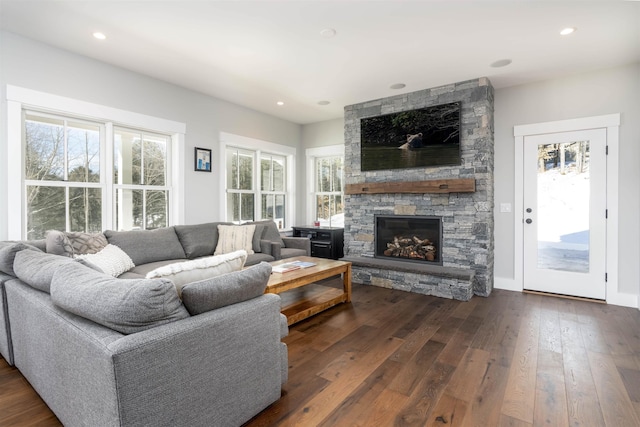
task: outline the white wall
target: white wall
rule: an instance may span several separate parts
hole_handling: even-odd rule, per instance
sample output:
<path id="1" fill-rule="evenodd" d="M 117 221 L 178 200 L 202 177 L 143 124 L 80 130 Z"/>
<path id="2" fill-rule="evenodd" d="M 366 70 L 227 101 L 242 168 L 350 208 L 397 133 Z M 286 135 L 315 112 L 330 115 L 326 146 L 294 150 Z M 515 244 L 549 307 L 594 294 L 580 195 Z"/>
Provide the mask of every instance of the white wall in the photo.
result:
<path id="1" fill-rule="evenodd" d="M 496 90 L 495 95 L 495 199 L 497 207 L 501 203 L 513 203 L 516 191 L 522 190 L 514 188 L 514 147 L 513 126 L 520 125 L 617 113 L 621 113 L 621 123 L 619 137 L 619 197 L 620 201 L 619 218 L 619 293 L 639 295 L 640 273 L 638 266 L 640 258 L 640 168 L 638 164 L 640 160 L 640 63 L 628 66 Z M 514 214 L 502 213 L 496 208 L 495 235 L 496 242 L 495 265 L 496 284 L 503 280 L 509 281 L 514 279 Z"/>
<path id="2" fill-rule="evenodd" d="M 8 146 L 6 128 L 6 84 L 12 85 L 180 122 L 186 123 L 186 132 L 184 152 L 185 166 L 185 223 L 196 223 L 219 220 L 218 201 L 222 198 L 217 185 L 222 176 L 217 169 L 211 173 L 195 172 L 193 166 L 193 152 L 195 146 L 213 149 L 214 159 L 219 155 L 219 133 L 225 132 L 290 146 L 296 147 L 304 165 L 304 150 L 300 150 L 302 126 L 208 96 L 59 49 L 6 32 L 0 32 L 0 83 L 2 104 L 0 110 L 1 123 L 0 150 L 0 240 L 7 238 L 7 191 L 6 164 L 8 150 L 18 148 Z"/>

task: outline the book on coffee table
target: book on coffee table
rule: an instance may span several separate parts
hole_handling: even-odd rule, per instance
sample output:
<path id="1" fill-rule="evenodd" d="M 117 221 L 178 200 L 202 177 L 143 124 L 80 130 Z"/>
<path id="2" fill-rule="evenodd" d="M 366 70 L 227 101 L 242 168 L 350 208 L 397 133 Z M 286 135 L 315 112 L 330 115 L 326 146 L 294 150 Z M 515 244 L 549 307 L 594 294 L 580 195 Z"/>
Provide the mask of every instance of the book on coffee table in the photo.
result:
<path id="1" fill-rule="evenodd" d="M 272 267 L 272 271 L 278 273 L 283 273 L 303 268 L 311 267 L 316 265 L 315 263 L 302 261 L 295 261 L 287 263 Z"/>

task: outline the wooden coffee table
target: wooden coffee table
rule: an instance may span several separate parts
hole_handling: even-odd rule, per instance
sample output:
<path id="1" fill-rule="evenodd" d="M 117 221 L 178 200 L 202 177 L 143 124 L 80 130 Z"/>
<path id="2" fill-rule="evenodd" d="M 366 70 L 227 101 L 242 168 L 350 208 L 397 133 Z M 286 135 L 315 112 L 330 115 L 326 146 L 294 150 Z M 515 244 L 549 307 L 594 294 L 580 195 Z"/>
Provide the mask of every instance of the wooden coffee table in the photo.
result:
<path id="1" fill-rule="evenodd" d="M 343 283 L 343 289 L 329 288 L 320 295 L 309 298 L 304 298 L 287 307 L 283 307 L 282 313 L 286 315 L 289 326 L 340 303 L 347 303 L 351 301 L 351 262 L 339 261 L 321 258 L 301 256 L 272 262 L 274 266 L 294 261 L 302 261 L 315 263 L 315 266 L 295 270 L 284 273 L 272 273 L 265 292 L 279 294 L 286 291 L 312 284 L 324 279 L 338 275 L 342 275 Z"/>

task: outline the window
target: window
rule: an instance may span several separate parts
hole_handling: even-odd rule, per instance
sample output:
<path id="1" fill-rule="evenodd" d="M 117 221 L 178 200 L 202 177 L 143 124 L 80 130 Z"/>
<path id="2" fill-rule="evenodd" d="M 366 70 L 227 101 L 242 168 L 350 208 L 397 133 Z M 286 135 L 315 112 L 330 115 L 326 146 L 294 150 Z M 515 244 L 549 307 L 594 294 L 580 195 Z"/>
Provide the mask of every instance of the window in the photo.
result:
<path id="1" fill-rule="evenodd" d="M 114 131 L 114 162 L 113 166 L 115 197 L 115 217 L 117 229 L 147 229 L 164 227 L 168 225 L 170 188 L 168 184 L 168 153 L 170 149 L 171 140 L 168 136 L 143 132 L 117 127 Z"/>
<path id="2" fill-rule="evenodd" d="M 261 219 L 273 219 L 278 224 L 278 228 L 283 229 L 285 222 L 285 201 L 286 197 L 285 186 L 285 181 L 286 160 L 284 156 L 279 156 L 267 154 L 261 154 Z"/>
<path id="3" fill-rule="evenodd" d="M 6 205 L 14 207 L 7 212 L 7 239 L 41 239 L 49 229 L 72 231 L 97 232 L 109 229 L 158 228 L 182 221 L 184 209 L 181 179 L 184 173 L 180 146 L 184 140 L 184 124 L 8 85 L 7 90 L 7 131 L 9 144 L 15 146 L 22 144 L 23 149 L 8 149 Z"/>
<path id="4" fill-rule="evenodd" d="M 228 148 L 226 153 L 227 197 L 227 210 L 226 219 L 229 221 L 238 222 L 253 221 L 255 217 L 255 194 L 253 182 L 254 158 L 254 152 L 235 148 Z"/>
<path id="5" fill-rule="evenodd" d="M 256 220 L 273 219 L 281 230 L 290 226 L 292 203 L 291 190 L 292 184 L 292 169 L 294 148 L 224 133 L 220 135 L 225 156 L 225 180 L 226 206 L 224 214 L 227 221 L 239 223 Z"/>
<path id="6" fill-rule="evenodd" d="M 53 229 L 91 232 L 102 231 L 102 193 L 100 162 L 100 142 L 105 129 L 102 125 L 83 121 L 27 112 L 24 119 L 25 133 L 25 161 L 24 165 L 26 209 L 26 235 L 28 239 L 43 238 L 46 230 Z"/>
<path id="7" fill-rule="evenodd" d="M 319 222 L 321 226 L 344 227 L 343 180 L 344 161 L 343 146 L 330 146 L 311 149 L 307 150 L 308 181 L 310 185 L 311 198 L 309 204 L 313 222 Z"/>
<path id="8" fill-rule="evenodd" d="M 315 163 L 315 203 L 316 221 L 325 226 L 336 226 L 340 227 L 344 226 L 342 176 L 343 178 L 343 157 L 317 157 Z"/>
<path id="9" fill-rule="evenodd" d="M 127 128 L 113 127 L 113 144 L 105 144 L 105 124 L 87 122 L 78 119 L 26 111 L 24 123 L 25 147 L 25 182 L 27 239 L 43 238 L 48 229 L 90 232 L 103 231 L 103 207 L 107 181 L 101 170 L 101 145 L 113 146 L 113 165 L 106 164 L 107 170 L 112 170 L 115 196 L 115 228 L 121 230 L 158 228 L 168 225 L 168 211 L 170 188 L 167 184 L 169 137 L 165 135 L 146 133 Z"/>

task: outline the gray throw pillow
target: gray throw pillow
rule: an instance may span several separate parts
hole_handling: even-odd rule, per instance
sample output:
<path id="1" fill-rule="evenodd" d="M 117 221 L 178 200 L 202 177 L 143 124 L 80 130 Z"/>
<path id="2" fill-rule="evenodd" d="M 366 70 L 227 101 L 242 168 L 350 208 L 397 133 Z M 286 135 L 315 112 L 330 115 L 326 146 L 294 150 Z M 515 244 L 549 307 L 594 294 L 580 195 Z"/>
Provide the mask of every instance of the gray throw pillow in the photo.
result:
<path id="1" fill-rule="evenodd" d="M 11 276 L 15 276 L 14 267 L 14 261 L 16 254 L 23 250 L 27 250 L 40 251 L 40 250 L 33 246 L 20 242 L 12 242 L 6 241 L 4 242 L 0 242 L 0 271 Z"/>
<path id="2" fill-rule="evenodd" d="M 226 223 L 204 223 L 206 224 L 186 225 L 181 225 L 175 226 L 175 232 L 183 248 L 187 258 L 192 259 L 200 257 L 213 255 L 218 239 L 218 232 L 217 225 Z"/>
<path id="3" fill-rule="evenodd" d="M 195 315 L 254 298 L 263 295 L 270 277 L 272 268 L 270 263 L 262 262 L 258 265 L 239 271 L 230 273 L 185 285 L 182 289 L 182 298 L 185 306 L 191 315 Z"/>
<path id="4" fill-rule="evenodd" d="M 130 334 L 189 317 L 189 314 L 178 297 L 176 289 L 171 280 L 161 279 L 117 279 L 90 269 L 78 263 L 70 263 L 59 268 L 54 272 L 51 284 L 51 299 L 54 304 L 65 310 L 124 334 Z"/>
<path id="5" fill-rule="evenodd" d="M 255 224 L 256 226 L 253 238 L 252 244 L 254 252 L 254 253 L 258 253 L 262 252 L 260 241 L 262 240 L 262 237 L 266 228 L 267 227 L 263 224 Z"/>
<path id="6" fill-rule="evenodd" d="M 75 255 L 92 254 L 99 252 L 106 247 L 108 243 L 106 238 L 103 233 L 68 232 L 64 232 L 55 230 L 48 230 L 46 233 L 46 251 L 48 253 L 70 257 L 74 257 Z"/>
<path id="7" fill-rule="evenodd" d="M 56 230 L 48 230 L 45 237 L 46 249 L 46 253 L 62 256 L 69 257 L 73 257 L 73 247 L 70 241 L 67 237 L 64 232 Z"/>
<path id="8" fill-rule="evenodd" d="M 120 231 L 107 230 L 104 233 L 109 243 L 117 246 L 130 256 L 135 265 L 140 265 L 158 261 L 177 259 L 185 259 L 186 255 L 173 227 L 169 227 L 152 230 Z"/>
<path id="9" fill-rule="evenodd" d="M 277 227 L 276 223 L 272 220 L 266 220 L 254 222 L 254 224 L 259 225 L 264 225 L 265 229 L 262 234 L 261 239 L 271 241 L 275 243 L 280 243 L 280 245 L 284 247 L 284 243 L 280 234 Z"/>
<path id="10" fill-rule="evenodd" d="M 67 257 L 31 250 L 17 252 L 15 257 L 14 264 L 15 275 L 25 283 L 36 289 L 49 293 L 51 281 L 54 273 L 60 266 L 76 262 L 72 259 Z"/>

